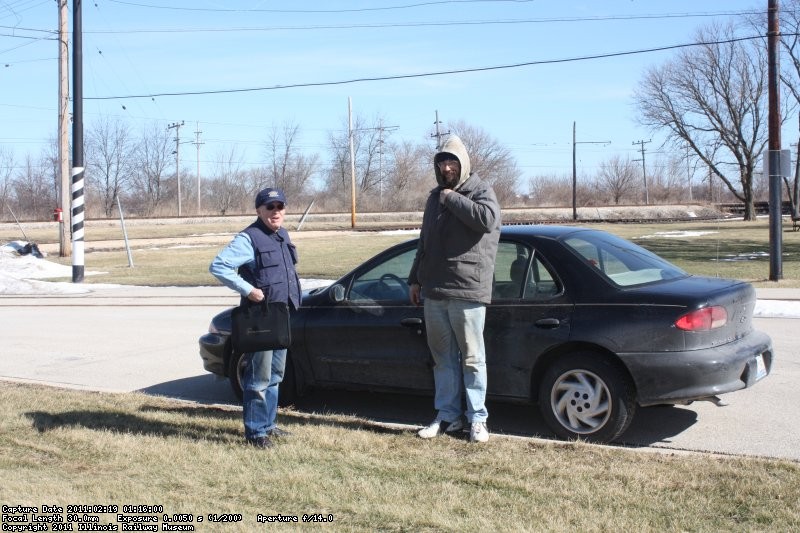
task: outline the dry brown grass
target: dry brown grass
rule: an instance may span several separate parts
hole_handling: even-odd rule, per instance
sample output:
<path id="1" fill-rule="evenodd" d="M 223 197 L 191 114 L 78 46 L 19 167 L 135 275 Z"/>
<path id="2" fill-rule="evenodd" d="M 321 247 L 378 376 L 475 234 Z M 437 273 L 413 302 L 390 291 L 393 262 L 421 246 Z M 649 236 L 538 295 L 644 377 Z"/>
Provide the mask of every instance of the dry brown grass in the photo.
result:
<path id="1" fill-rule="evenodd" d="M 427 441 L 417 439 L 412 431 L 388 429 L 356 418 L 281 411 L 280 422 L 295 434 L 267 452 L 241 445 L 241 412 L 235 408 L 197 405 L 138 394 L 99 394 L 0 382 L 0 502 L 6 505 L 137 504 L 161 505 L 165 514 L 189 513 L 206 518 L 202 524 L 194 523 L 198 531 L 250 531 L 270 527 L 257 523 L 257 515 L 331 514 L 335 521 L 325 529 L 353 531 L 792 531 L 800 529 L 800 466 L 788 461 L 642 452 L 595 446 L 495 436 L 485 447 L 448 437 Z M 231 524 L 208 524 L 210 513 L 240 513 L 243 521 Z M 103 515 L 102 520 L 114 522 L 114 515 Z M 284 524 L 277 528 L 305 529 Z"/>

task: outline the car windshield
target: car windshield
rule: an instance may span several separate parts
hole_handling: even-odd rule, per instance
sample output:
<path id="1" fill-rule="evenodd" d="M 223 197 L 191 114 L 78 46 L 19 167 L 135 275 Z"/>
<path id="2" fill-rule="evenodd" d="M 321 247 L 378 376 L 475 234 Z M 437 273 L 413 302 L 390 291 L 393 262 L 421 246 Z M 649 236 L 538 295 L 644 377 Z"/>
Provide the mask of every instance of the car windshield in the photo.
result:
<path id="1" fill-rule="evenodd" d="M 570 235 L 563 240 L 566 246 L 580 256 L 585 261 L 597 269 L 614 284 L 624 287 L 630 287 L 659 281 L 687 277 L 687 273 L 651 252 L 637 245 L 613 235 L 601 232 L 588 231 Z"/>

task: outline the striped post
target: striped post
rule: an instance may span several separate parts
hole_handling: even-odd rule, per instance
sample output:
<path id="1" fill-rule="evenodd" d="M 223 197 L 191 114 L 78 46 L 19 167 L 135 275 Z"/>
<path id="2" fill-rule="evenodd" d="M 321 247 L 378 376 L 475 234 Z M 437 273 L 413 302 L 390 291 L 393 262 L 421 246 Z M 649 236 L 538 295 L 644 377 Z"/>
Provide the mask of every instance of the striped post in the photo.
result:
<path id="1" fill-rule="evenodd" d="M 72 196 L 71 208 L 72 222 L 72 282 L 82 282 L 84 278 L 84 169 L 83 117 L 82 34 L 82 0 L 73 0 L 73 82 L 74 86 L 73 105 L 73 133 L 72 184 L 71 188 Z"/>
<path id="2" fill-rule="evenodd" d="M 73 167 L 72 172 L 72 206 L 71 210 L 72 222 L 72 282 L 81 282 L 84 278 L 84 249 L 85 245 L 84 236 L 84 167 Z"/>

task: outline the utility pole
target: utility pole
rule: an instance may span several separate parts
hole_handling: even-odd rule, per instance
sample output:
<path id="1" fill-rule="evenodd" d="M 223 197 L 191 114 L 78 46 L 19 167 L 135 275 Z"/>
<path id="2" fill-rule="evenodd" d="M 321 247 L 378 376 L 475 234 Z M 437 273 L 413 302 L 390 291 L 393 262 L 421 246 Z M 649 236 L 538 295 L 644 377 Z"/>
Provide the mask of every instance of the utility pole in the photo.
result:
<path id="1" fill-rule="evenodd" d="M 383 213 L 383 172 L 382 168 L 383 154 L 383 147 L 384 141 L 383 137 L 384 131 L 390 131 L 398 129 L 400 126 L 383 126 L 382 120 L 380 120 L 378 129 L 379 133 L 379 138 L 378 142 L 379 146 L 379 193 L 380 209 Z"/>
<path id="2" fill-rule="evenodd" d="M 78 283 L 83 281 L 85 272 L 84 261 L 85 241 L 84 236 L 84 218 L 85 214 L 84 197 L 83 115 L 82 50 L 82 0 L 73 0 L 73 80 L 74 88 L 73 103 L 71 193 L 72 247 L 72 283 Z"/>
<path id="3" fill-rule="evenodd" d="M 356 223 L 356 205 L 355 172 L 354 145 L 354 139 L 352 123 L 352 101 L 351 97 L 348 97 L 348 128 L 349 148 L 351 171 L 351 227 L 355 229 Z"/>
<path id="4" fill-rule="evenodd" d="M 68 230 L 71 223 L 70 209 L 71 193 L 70 181 L 71 183 L 69 153 L 69 114 L 68 110 L 69 102 L 68 40 L 68 30 L 67 23 L 68 13 L 67 0 L 59 0 L 59 118 L 59 124 L 58 135 L 59 139 L 58 154 L 60 173 L 60 192 L 58 206 L 60 211 L 56 212 L 58 216 L 57 220 L 59 228 L 59 257 L 70 257 L 69 235 Z"/>
<path id="5" fill-rule="evenodd" d="M 580 142 L 576 141 L 576 123 L 574 120 L 573 125 L 572 161 L 572 204 L 573 220 L 577 220 L 577 196 L 576 192 L 577 188 L 576 159 L 576 144 L 603 144 L 605 145 L 610 144 L 610 141 L 582 141 Z"/>
<path id="6" fill-rule="evenodd" d="M 645 149 L 644 145 L 653 141 L 649 140 L 646 141 L 642 140 L 639 141 L 635 141 L 631 144 L 635 145 L 639 143 L 642 156 L 641 160 L 638 159 L 634 160 L 636 162 L 641 161 L 643 170 L 644 190 L 645 194 L 645 205 L 649 205 L 649 195 L 647 181 L 646 173 L 645 156 Z"/>
<path id="7" fill-rule="evenodd" d="M 197 152 L 197 208 L 196 206 L 197 215 L 200 215 L 201 209 L 201 188 L 200 165 L 200 145 L 205 144 L 202 142 L 200 142 L 200 134 L 202 133 L 199 129 L 199 120 L 196 124 L 197 129 L 195 132 L 196 138 L 193 144 L 195 144 Z"/>
<path id="8" fill-rule="evenodd" d="M 441 146 L 441 138 L 445 135 L 450 134 L 450 130 L 444 133 L 440 133 L 439 125 L 442 123 L 439 121 L 438 110 L 435 110 L 435 126 L 436 130 L 435 133 L 430 136 L 436 138 L 436 151 L 440 150 Z"/>
<path id="9" fill-rule="evenodd" d="M 174 153 L 176 154 L 176 171 L 177 193 L 177 213 L 180 218 L 181 214 L 181 191 L 180 168 L 180 160 L 179 151 L 180 139 L 179 130 L 184 124 L 184 120 L 179 123 L 173 123 L 168 126 L 168 129 L 176 129 L 176 135 L 175 139 L 176 143 L 176 148 Z"/>
<path id="10" fill-rule="evenodd" d="M 378 178 L 380 207 L 381 211 L 383 210 L 383 198 L 382 193 L 383 185 L 382 187 L 383 179 L 382 163 L 383 157 L 383 143 L 384 145 L 383 135 L 384 131 L 391 131 L 399 128 L 399 126 L 383 126 L 383 122 L 381 118 L 378 128 L 361 128 L 352 131 L 372 131 L 377 130 L 379 133 L 378 144 L 379 166 L 379 174 Z"/>
<path id="11" fill-rule="evenodd" d="M 769 186 L 769 204 L 770 268 L 769 279 L 774 282 L 783 278 L 782 269 L 782 236 L 781 145 L 781 125 L 779 91 L 779 63 L 778 48 L 780 35 L 778 0 L 768 0 L 768 106 Z"/>

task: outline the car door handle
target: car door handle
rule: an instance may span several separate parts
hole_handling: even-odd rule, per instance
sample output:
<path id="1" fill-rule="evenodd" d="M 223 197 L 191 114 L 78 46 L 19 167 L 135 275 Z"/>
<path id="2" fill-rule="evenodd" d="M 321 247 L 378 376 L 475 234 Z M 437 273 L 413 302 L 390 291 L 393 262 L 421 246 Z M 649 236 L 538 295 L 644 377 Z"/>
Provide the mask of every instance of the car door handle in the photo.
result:
<path id="1" fill-rule="evenodd" d="M 401 325 L 408 327 L 418 327 L 422 325 L 423 321 L 421 318 L 406 318 L 401 320 Z"/>
<path id="2" fill-rule="evenodd" d="M 541 319 L 535 322 L 535 326 L 540 328 L 547 329 L 552 329 L 556 328 L 560 326 L 560 321 L 555 318 L 544 318 L 546 319 Z"/>

